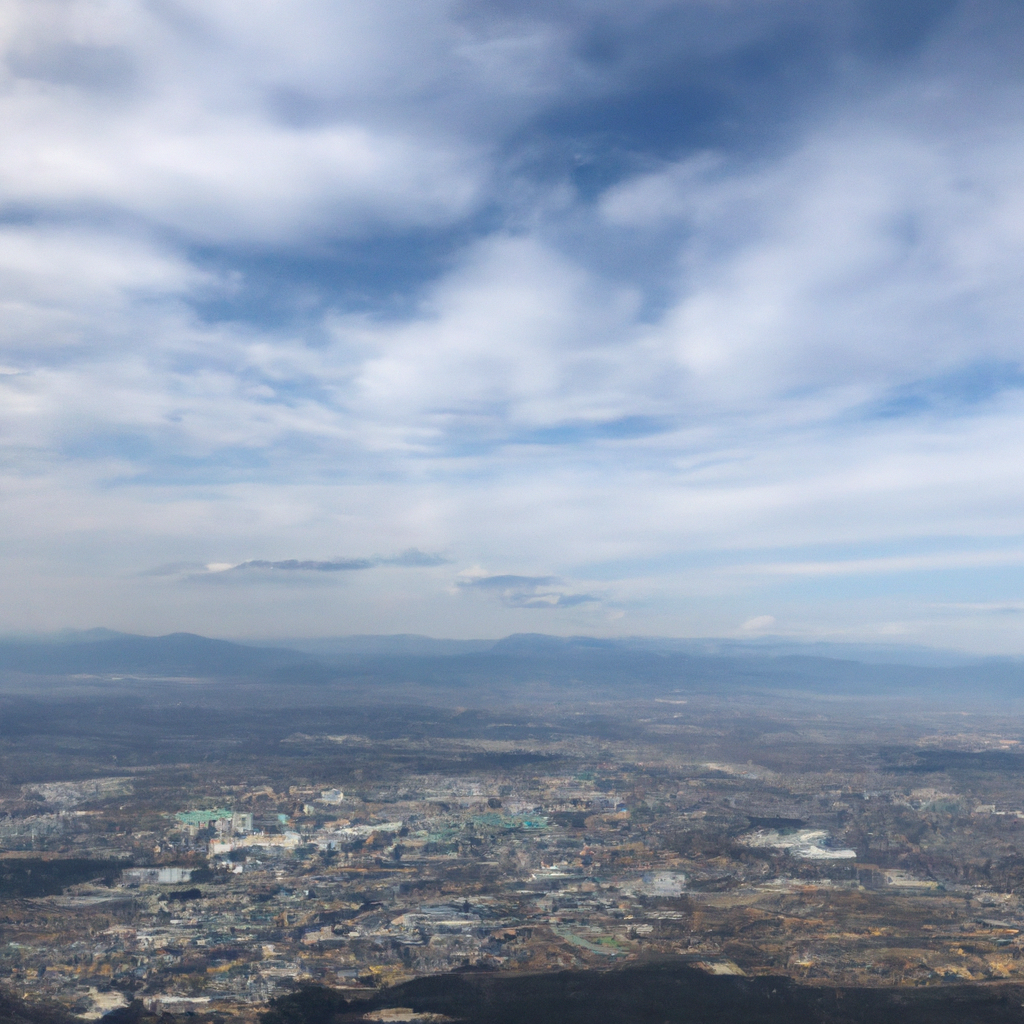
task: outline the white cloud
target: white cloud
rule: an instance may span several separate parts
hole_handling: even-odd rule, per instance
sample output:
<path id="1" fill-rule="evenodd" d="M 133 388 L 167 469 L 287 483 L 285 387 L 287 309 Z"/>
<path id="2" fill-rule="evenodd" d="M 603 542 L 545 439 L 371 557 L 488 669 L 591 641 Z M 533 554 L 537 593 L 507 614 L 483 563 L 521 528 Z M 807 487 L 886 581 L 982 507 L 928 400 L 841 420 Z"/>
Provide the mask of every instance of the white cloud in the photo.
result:
<path id="1" fill-rule="evenodd" d="M 151 565 L 234 566 L 296 552 L 451 551 L 451 570 L 365 573 L 350 587 L 297 600 L 287 632 L 306 633 L 301 618 L 372 632 L 388 628 L 491 634 L 535 627 L 538 606 L 557 630 L 606 629 L 624 611 L 631 632 L 732 632 L 750 608 L 769 606 L 790 631 L 878 633 L 895 621 L 913 638 L 947 629 L 955 595 L 911 581 L 939 571 L 992 580 L 1020 563 L 1021 310 L 1024 238 L 1020 96 L 1015 84 L 977 85 L 975 98 L 950 105 L 923 58 L 821 103 L 774 146 L 740 157 L 724 148 L 676 157 L 620 150 L 621 164 L 643 168 L 590 201 L 554 163 L 570 150 L 583 181 L 596 143 L 576 138 L 587 102 L 637 101 L 645 46 L 621 63 L 582 56 L 590 41 L 571 17 L 424 3 L 244 5 L 235 0 L 38 2 L 5 7 L 6 62 L 0 87 L 0 440 L 5 464 L 3 529 L 32 602 L 0 604 L 0 616 L 138 628 L 255 629 L 278 622 L 269 598 L 243 593 L 186 602 L 141 569 Z M 774 15 L 763 5 L 732 5 L 718 28 L 684 47 L 697 63 L 759 33 Z M 362 256 L 330 262 L 339 238 L 376 240 L 381 300 L 338 300 Z M 600 7 L 625 52 L 658 4 Z M 389 238 L 430 250 L 406 281 L 387 264 L 417 260 Z M 456 585 L 460 566 L 493 566 L 490 584 Z M 1016 597 L 997 593 L 960 610 L 977 619 Z M 911 596 L 853 592 L 898 576 Z M 431 244 L 415 231 L 448 227 L 464 232 Z M 289 273 L 311 296 L 306 304 L 287 294 Z M 240 295 L 269 309 L 229 312 Z M 266 260 L 266 284 L 260 284 L 248 258 Z M 968 366 L 989 367 L 973 385 Z M 743 629 L 769 629 L 757 615 Z"/>
<path id="2" fill-rule="evenodd" d="M 467 429 L 481 441 L 505 439 L 510 430 L 623 415 L 633 411 L 654 368 L 629 346 L 636 299 L 627 289 L 603 290 L 584 272 L 531 237 L 498 237 L 481 244 L 462 268 L 440 284 L 412 323 L 382 326 L 355 317 L 334 322 L 338 343 L 368 353 L 355 381 L 357 406 L 394 428 L 407 422 L 410 442 Z"/>
<path id="3" fill-rule="evenodd" d="M 438 5 L 424 4 L 404 19 L 380 5 L 305 5 L 300 17 L 288 18 L 222 1 L 204 5 L 123 3 L 107 5 L 45 2 L 15 5 L 8 39 L 6 87 L 1 89 L 0 187 L 6 202 L 73 213 L 91 211 L 128 213 L 206 241 L 304 239 L 364 232 L 372 224 L 431 225 L 464 216 L 478 201 L 488 168 L 479 145 L 444 131 L 437 120 L 387 117 L 380 101 L 390 94 L 429 86 L 411 81 L 433 61 L 432 79 L 443 72 L 441 55 L 451 33 Z M 287 120 L 275 113 L 274 96 L 294 95 L 293 104 L 325 108 L 320 117 Z M 120 88 L 89 87 L 88 71 L 112 62 L 126 69 Z M 83 73 L 68 76 L 76 60 Z M 333 89 L 345 100 L 328 102 Z"/>
<path id="4" fill-rule="evenodd" d="M 0 114 L 10 130 L 0 148 L 0 185 L 9 202 L 58 208 L 72 214 L 82 209 L 119 210 L 183 232 L 199 241 L 280 240 L 361 233 L 376 224 L 431 225 L 466 215 L 479 198 L 483 168 L 472 152 L 401 134 L 376 132 L 356 123 L 304 130 L 274 125 L 251 116 L 183 115 L 178 108 L 106 118 L 99 124 L 83 110 L 70 110 L 51 96 L 8 98 L 0 103 Z"/>
<path id="5" fill-rule="evenodd" d="M 929 131 L 880 126 L 874 109 L 870 120 L 852 118 L 823 128 L 799 150 L 776 165 L 730 174 L 706 156 L 621 185 L 604 198 L 604 214 L 611 222 L 645 226 L 666 217 L 677 219 L 693 238 L 682 254 L 681 299 L 654 332 L 692 375 L 702 399 L 729 404 L 774 400 L 796 389 L 838 387 L 855 400 L 905 381 L 935 376 L 983 359 L 1020 361 L 1024 353 L 1016 325 L 1024 262 L 1024 188 L 1013 171 L 1024 155 L 1020 143 L 997 117 L 988 122 L 989 134 L 961 149 Z"/>

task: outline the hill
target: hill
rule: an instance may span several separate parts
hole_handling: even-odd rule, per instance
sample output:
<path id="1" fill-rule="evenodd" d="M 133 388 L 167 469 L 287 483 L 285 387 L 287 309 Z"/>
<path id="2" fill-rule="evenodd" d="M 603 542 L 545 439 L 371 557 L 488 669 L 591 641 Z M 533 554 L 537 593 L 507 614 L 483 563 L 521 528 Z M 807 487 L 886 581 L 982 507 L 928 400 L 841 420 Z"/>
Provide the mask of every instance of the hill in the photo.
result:
<path id="1" fill-rule="evenodd" d="M 947 985 L 923 988 L 822 988 L 800 985 L 785 978 L 716 976 L 679 962 L 656 964 L 642 964 L 609 971 L 563 971 L 544 974 L 486 973 L 449 974 L 416 979 L 383 992 L 370 1003 L 347 1003 L 337 992 L 311 985 L 275 1001 L 263 1018 L 263 1024 L 338 1024 L 362 1019 L 364 1013 L 403 1006 L 423 1014 L 440 1014 L 467 1024 L 740 1024 L 962 1024 L 1020 1024 L 1024 990 L 1020 985 Z"/>

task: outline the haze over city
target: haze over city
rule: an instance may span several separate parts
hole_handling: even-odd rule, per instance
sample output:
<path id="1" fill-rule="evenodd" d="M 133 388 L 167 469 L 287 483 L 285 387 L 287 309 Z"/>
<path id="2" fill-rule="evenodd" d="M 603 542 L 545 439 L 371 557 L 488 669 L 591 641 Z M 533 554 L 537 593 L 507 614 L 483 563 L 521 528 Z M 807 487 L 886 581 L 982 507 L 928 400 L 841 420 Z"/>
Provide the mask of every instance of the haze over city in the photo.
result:
<path id="1" fill-rule="evenodd" d="M 412 632 L 445 637 L 497 637 L 516 632 L 897 642 L 1021 654 L 1023 260 L 1021 6 L 996 0 L 641 2 L 236 3 L 231 0 L 16 0 L 4 6 L 0 154 L 0 248 L 3 633 L 98 627 L 152 634 L 184 630 L 237 638 Z"/>

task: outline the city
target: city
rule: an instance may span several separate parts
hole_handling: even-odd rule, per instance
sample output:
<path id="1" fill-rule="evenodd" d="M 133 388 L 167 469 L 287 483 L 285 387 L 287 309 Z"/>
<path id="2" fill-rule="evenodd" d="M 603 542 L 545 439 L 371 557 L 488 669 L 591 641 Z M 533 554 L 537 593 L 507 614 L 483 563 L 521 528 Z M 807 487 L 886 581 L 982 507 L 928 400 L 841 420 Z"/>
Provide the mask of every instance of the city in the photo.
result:
<path id="1" fill-rule="evenodd" d="M 83 763 L 118 760 L 118 774 L 6 784 L 0 809 L 3 883 L 0 907 L 0 981 L 25 999 L 54 1002 L 91 1020 L 139 1001 L 148 1012 L 251 1017 L 297 985 L 318 984 L 361 1001 L 415 978 L 457 972 L 543 972 L 601 970 L 669 959 L 717 977 L 787 977 L 807 986 L 924 986 L 1023 981 L 1024 804 L 1020 795 L 1024 736 L 991 714 L 923 709 L 897 726 L 885 726 L 885 702 L 778 699 L 769 710 L 757 695 L 676 694 L 649 700 L 551 703 L 527 708 L 406 707 L 396 720 L 378 706 L 352 707 L 344 694 L 280 727 L 264 759 L 245 749 L 256 711 L 234 712 L 216 724 L 219 738 L 175 737 L 146 765 L 144 741 L 125 750 L 126 733 L 77 735 Z M 8 764 L 38 765 L 31 743 L 7 741 Z"/>

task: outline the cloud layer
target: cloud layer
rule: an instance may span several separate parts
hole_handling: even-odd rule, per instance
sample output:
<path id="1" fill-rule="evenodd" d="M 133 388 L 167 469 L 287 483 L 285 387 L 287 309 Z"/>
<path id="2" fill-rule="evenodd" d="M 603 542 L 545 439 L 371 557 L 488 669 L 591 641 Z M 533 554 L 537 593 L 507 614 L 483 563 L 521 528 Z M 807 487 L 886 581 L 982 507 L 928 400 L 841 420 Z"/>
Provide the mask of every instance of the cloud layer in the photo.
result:
<path id="1" fill-rule="evenodd" d="M 1012 617 L 990 611 L 1019 603 L 1024 280 L 1024 84 L 1015 48 L 1024 14 L 1009 0 L 836 1 L 528 2 L 298 3 L 254 8 L 231 0 L 14 0 L 0 17 L 0 425 L 6 571 L 24 587 L 0 605 L 0 624 L 12 629 L 102 625 L 242 634 L 415 631 L 467 636 L 538 627 L 565 632 L 886 636 L 1018 652 Z M 235 579 L 229 598 L 165 583 L 198 575 Z M 333 558 L 340 535 L 346 552 L 405 551 L 405 555 Z"/>

